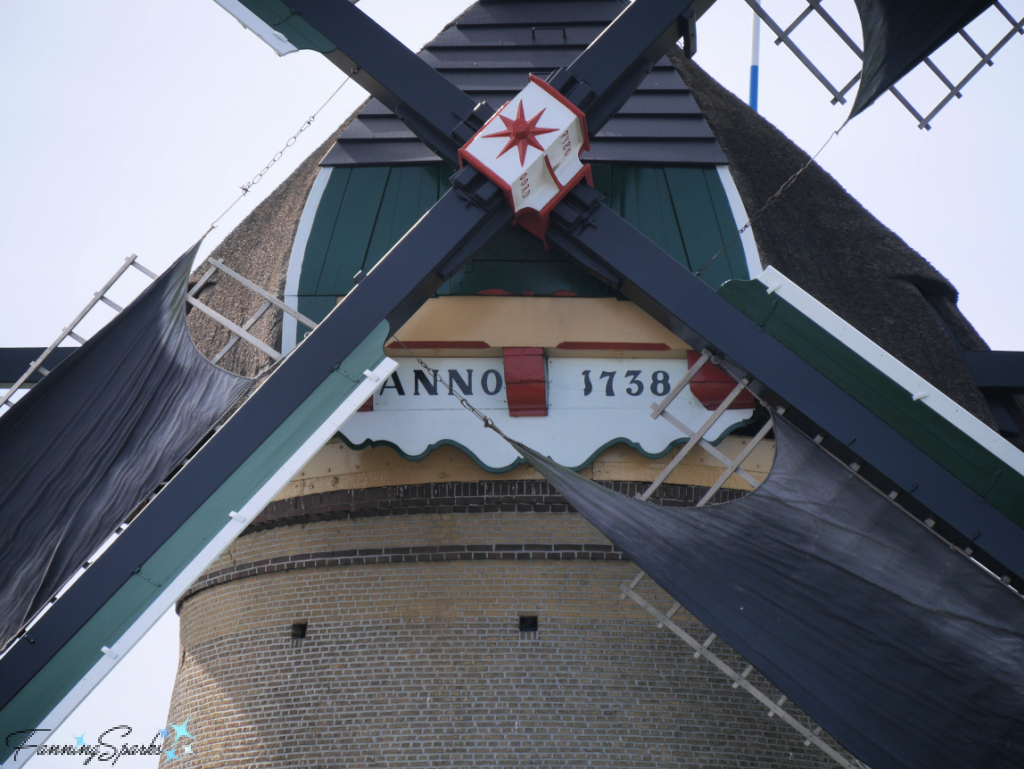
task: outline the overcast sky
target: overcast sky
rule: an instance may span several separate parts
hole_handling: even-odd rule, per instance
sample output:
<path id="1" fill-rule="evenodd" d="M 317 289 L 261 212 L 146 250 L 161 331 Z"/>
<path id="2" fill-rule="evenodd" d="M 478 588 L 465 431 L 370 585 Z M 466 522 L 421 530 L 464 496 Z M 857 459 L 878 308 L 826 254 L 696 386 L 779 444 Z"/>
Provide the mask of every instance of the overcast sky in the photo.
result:
<path id="1" fill-rule="evenodd" d="M 98 0 L 94 2 L 1 0 L 0 19 L 0 346 L 47 346 L 131 252 L 152 270 L 161 271 L 201 236 L 215 219 L 344 79 L 321 55 L 305 51 L 280 58 L 210 0 Z M 1024 349 L 1020 288 L 1024 281 L 1024 255 L 1014 226 L 1021 218 L 1024 159 L 1020 138 L 1024 112 L 1018 97 L 1024 66 L 1024 39 L 1017 36 L 935 121 L 927 133 L 889 94 L 847 126 L 818 159 L 868 209 L 945 274 L 961 292 L 960 307 L 994 349 Z M 145 740 L 164 723 L 178 655 L 175 616 L 166 617 L 62 728 L 55 741 L 74 743 L 73 733 L 93 741 L 102 729 L 128 722 Z M 812 155 L 844 120 L 849 106 L 831 106 L 827 92 L 762 28 L 761 112 Z M 747 98 L 752 13 L 742 0 L 720 0 L 699 23 L 698 62 L 734 92 Z M 261 200 L 365 98 L 364 91 L 349 82 L 282 159 L 207 238 L 204 254 Z M 411 46 L 419 48 L 469 3 L 465 0 L 362 0 L 360 6 Z M 855 59 L 821 22 L 811 22 L 794 37 L 836 83 L 845 83 L 858 67 Z M 920 71 L 902 86 L 922 113 L 943 95 L 933 75 Z M 935 57 L 955 81 L 977 60 L 963 41 L 953 41 Z M 1009 26 L 992 10 L 970 29 L 983 45 L 995 43 Z M 764 0 L 765 7 L 785 26 L 805 4 L 802 0 Z M 830 0 L 828 7 L 855 37 L 860 38 L 852 0 Z M 117 301 L 128 302 L 147 282 L 132 270 L 111 294 Z M 112 316 L 101 306 L 78 331 L 87 337 Z M 1024 16 L 1024 0 L 1004 0 L 1010 12 Z M 39 757 L 35 766 L 57 765 L 63 760 Z M 155 765 L 154 759 L 135 759 L 131 766 Z"/>

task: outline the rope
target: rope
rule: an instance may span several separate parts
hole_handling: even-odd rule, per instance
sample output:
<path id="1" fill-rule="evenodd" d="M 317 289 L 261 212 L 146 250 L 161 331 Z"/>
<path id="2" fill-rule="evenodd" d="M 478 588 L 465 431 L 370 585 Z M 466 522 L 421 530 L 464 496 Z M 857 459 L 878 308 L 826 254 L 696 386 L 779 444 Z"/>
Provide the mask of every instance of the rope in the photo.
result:
<path id="1" fill-rule="evenodd" d="M 700 268 L 694 274 L 699 276 L 720 256 L 754 223 L 772 206 L 783 193 L 792 186 L 800 175 L 813 163 L 834 137 L 838 135 L 849 121 L 849 117 L 836 130 L 831 133 L 818 151 L 785 182 L 779 188 L 758 211 L 756 211 L 728 242 Z"/>
<path id="2" fill-rule="evenodd" d="M 469 411 L 482 422 L 484 428 L 490 428 L 507 441 L 513 441 L 509 437 L 502 432 L 491 419 L 480 411 L 467 400 L 464 395 L 458 393 L 453 389 L 450 381 L 446 382 L 440 376 L 440 372 L 430 366 L 420 357 L 414 353 L 400 340 L 396 337 L 393 337 L 398 344 L 412 357 L 416 360 L 419 365 L 429 373 L 433 375 L 446 387 L 450 394 L 455 396 L 463 407 Z"/>

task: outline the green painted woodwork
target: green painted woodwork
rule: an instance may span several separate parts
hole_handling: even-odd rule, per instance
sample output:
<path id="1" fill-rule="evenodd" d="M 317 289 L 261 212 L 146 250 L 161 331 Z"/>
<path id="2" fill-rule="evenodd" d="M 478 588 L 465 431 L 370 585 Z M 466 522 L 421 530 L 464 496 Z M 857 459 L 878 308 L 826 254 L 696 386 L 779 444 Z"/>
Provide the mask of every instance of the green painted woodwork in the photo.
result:
<path id="1" fill-rule="evenodd" d="M 776 295 L 769 295 L 765 286 L 757 281 L 733 281 L 721 286 L 719 293 L 769 333 L 895 429 L 917 447 L 1020 526 L 1024 528 L 1024 477 L 920 400 L 914 401 L 906 390 L 787 302 Z"/>
<path id="2" fill-rule="evenodd" d="M 382 206 L 391 169 L 383 167 L 353 168 L 342 204 L 338 212 L 327 256 L 323 266 L 318 284 L 317 295 L 342 294 L 351 289 L 353 276 L 363 268 L 368 246 Z"/>
<path id="3" fill-rule="evenodd" d="M 270 26 L 282 34 L 292 45 L 301 50 L 312 50 L 327 54 L 337 48 L 293 11 L 281 0 L 241 0 L 242 4 Z"/>
<path id="4" fill-rule="evenodd" d="M 558 252 L 546 251 L 539 240 L 521 228 L 509 227 L 499 232 L 476 256 L 473 261 L 438 289 L 438 295 L 475 295 L 484 292 L 498 291 L 513 295 L 554 295 L 560 292 L 576 295 L 604 297 L 617 295 L 615 291 L 588 274 Z"/>
<path id="5" fill-rule="evenodd" d="M 314 218 L 299 279 L 299 307 L 321 308 L 313 299 L 345 295 L 354 285 L 352 278 L 359 270 L 369 271 L 384 255 L 448 189 L 452 168 L 437 164 L 426 166 L 333 168 Z M 610 206 L 688 269 L 701 268 L 734 236 L 737 228 L 716 168 L 667 168 L 594 165 L 595 186 L 605 194 Z M 541 241 L 512 226 L 498 235 L 476 255 L 473 262 L 439 289 L 438 295 L 475 295 L 482 292 L 515 295 L 570 295 L 595 297 L 618 295 L 559 253 L 545 250 Z M 701 274 L 715 288 L 729 279 L 748 278 L 742 245 L 738 239 Z M 303 311 L 318 320 L 316 312 Z"/>
<path id="6" fill-rule="evenodd" d="M 755 277 L 749 274 L 748 264 L 742 243 L 738 235 L 740 224 L 736 221 L 720 176 L 717 171 L 706 169 L 704 173 L 719 230 L 719 240 L 713 246 L 716 255 L 724 246 L 725 250 L 715 261 L 713 265 L 702 271 L 702 277 L 713 286 L 719 286 L 728 280 L 746 280 Z M 701 256 L 699 263 L 695 264 L 695 269 L 701 270 L 714 255 L 709 257 L 705 254 Z M 718 278 L 714 277 L 716 269 L 724 269 L 727 264 L 729 277 Z M 758 261 L 755 255 L 754 262 Z"/>
<path id="7" fill-rule="evenodd" d="M 305 316 L 318 323 L 326 317 L 336 305 L 337 301 L 335 296 L 299 296 L 297 300 L 297 310 Z M 309 330 L 301 324 L 296 324 L 294 344 L 297 345 L 302 342 Z"/>
<path id="8" fill-rule="evenodd" d="M 350 178 L 353 169 L 339 168 L 331 170 L 331 174 L 322 195 L 310 232 L 304 254 L 298 289 L 299 295 L 314 296 L 320 292 L 318 286 L 325 262 L 331 252 L 331 244 Z"/>
<path id="9" fill-rule="evenodd" d="M 305 251 L 299 282 L 299 296 L 344 296 L 353 286 L 353 276 L 361 270 L 369 271 L 383 256 L 447 190 L 450 172 L 437 165 L 422 167 L 366 167 L 333 169 L 316 212 Z"/>
<path id="10" fill-rule="evenodd" d="M 369 271 L 441 197 L 451 187 L 448 180 L 453 170 L 438 165 L 428 167 L 404 167 L 391 169 L 384 195 L 366 252 L 362 269 Z"/>
<path id="11" fill-rule="evenodd" d="M 101 646 L 111 647 L 147 609 L 161 593 L 223 528 L 228 521 L 228 512 L 240 510 L 252 497 L 295 453 L 364 379 L 363 372 L 377 367 L 384 359 L 383 346 L 389 334 L 388 322 L 382 321 L 376 328 L 172 536 L 106 603 L 101 609 L 15 697 L 0 713 L 0 733 L 5 735 L 40 725 L 45 718 L 102 657 Z M 215 442 L 200 451 L 193 461 L 207 462 L 206 452 L 216 451 Z M 13 748 L 0 744 L 0 763 L 13 754 Z"/>

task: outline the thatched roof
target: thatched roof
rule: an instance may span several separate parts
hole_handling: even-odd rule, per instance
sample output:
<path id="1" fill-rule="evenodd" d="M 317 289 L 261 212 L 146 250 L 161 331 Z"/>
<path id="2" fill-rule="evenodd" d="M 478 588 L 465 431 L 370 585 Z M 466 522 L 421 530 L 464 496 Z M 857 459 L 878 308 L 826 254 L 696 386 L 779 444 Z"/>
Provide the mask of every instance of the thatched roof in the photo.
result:
<path id="1" fill-rule="evenodd" d="M 361 107 L 306 158 L 295 171 L 262 202 L 214 249 L 210 255 L 279 298 L 283 297 L 291 250 L 303 208 L 319 169 L 319 162 L 360 111 Z M 200 290 L 199 299 L 233 322 L 242 325 L 263 305 L 263 299 L 223 273 L 218 273 Z M 209 358 L 213 358 L 229 341 L 232 334 L 207 316 L 193 310 L 188 315 L 189 329 L 199 349 Z M 253 377 L 273 363 L 268 356 L 246 343 L 238 342 L 218 364 L 232 372 Z M 282 312 L 273 307 L 248 331 L 275 349 L 281 350 Z M 193 283 L 209 270 L 205 260 L 193 271 Z"/>
<path id="2" fill-rule="evenodd" d="M 988 425 L 996 427 L 981 391 L 976 387 L 958 353 L 956 343 L 969 350 L 986 350 L 986 344 L 956 306 L 958 291 L 931 264 L 873 216 L 815 162 L 752 227 L 763 267 L 772 265 L 829 308 Z M 732 175 L 748 213 L 756 212 L 810 157 L 770 123 L 687 58 L 673 55 L 673 61 L 711 126 L 729 162 Z M 945 331 L 943 321 L 957 341 Z"/>

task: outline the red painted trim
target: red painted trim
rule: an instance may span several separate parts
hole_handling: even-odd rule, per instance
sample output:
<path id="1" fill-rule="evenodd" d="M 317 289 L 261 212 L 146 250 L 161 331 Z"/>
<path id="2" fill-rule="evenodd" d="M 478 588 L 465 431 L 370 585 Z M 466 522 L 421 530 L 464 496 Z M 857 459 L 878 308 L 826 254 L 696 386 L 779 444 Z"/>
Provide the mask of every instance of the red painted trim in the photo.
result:
<path id="1" fill-rule="evenodd" d="M 547 416 L 545 362 L 542 348 L 536 347 L 527 348 L 504 348 L 504 359 L 505 386 L 510 416 L 518 417 L 529 416 Z"/>
<path id="2" fill-rule="evenodd" d="M 387 345 L 387 349 L 402 349 L 406 348 L 413 349 L 489 349 L 490 345 L 482 341 L 409 341 L 404 343 L 392 342 Z"/>
<path id="3" fill-rule="evenodd" d="M 592 187 L 594 186 L 591 165 L 585 164 L 570 181 L 566 183 L 545 207 L 539 211 L 532 208 L 523 208 L 516 214 L 515 223 L 543 241 L 546 250 L 552 250 L 546 239 L 546 232 L 550 225 L 550 213 L 577 184 L 584 180 Z"/>
<path id="4" fill-rule="evenodd" d="M 545 154 L 544 157 L 546 167 L 551 177 L 560 191 L 564 188 L 564 185 L 559 181 L 550 161 L 549 155 Z"/>
<path id="5" fill-rule="evenodd" d="M 706 409 L 712 410 L 717 409 L 737 384 L 733 378 L 713 364 L 707 362 L 690 382 L 690 391 Z M 744 390 L 730 405 L 728 410 L 749 409 L 757 407 L 757 402 L 753 395 L 748 390 Z M 693 350 L 687 352 L 688 364 L 691 368 L 701 356 L 700 352 Z"/>
<path id="6" fill-rule="evenodd" d="M 585 113 L 547 82 L 532 74 L 529 76 L 531 82 L 536 84 L 556 99 L 574 114 L 580 121 L 583 143 L 582 151 L 589 151 L 590 147 L 589 142 L 589 136 Z"/>
<path id="7" fill-rule="evenodd" d="M 664 343 L 637 343 L 615 342 L 563 342 L 558 345 L 558 349 L 573 350 L 629 350 L 654 352 L 667 351 L 671 350 L 671 347 Z"/>
<path id="8" fill-rule="evenodd" d="M 497 109 L 494 113 L 482 126 L 477 132 L 473 134 L 467 142 L 459 149 L 458 153 L 461 169 L 463 162 L 463 154 L 467 146 L 474 140 L 497 118 L 499 113 L 511 102 L 507 101 Z M 465 154 L 472 157 L 471 153 L 466 152 Z"/>

